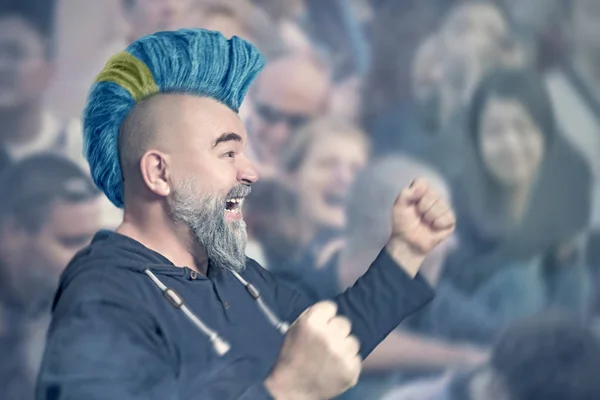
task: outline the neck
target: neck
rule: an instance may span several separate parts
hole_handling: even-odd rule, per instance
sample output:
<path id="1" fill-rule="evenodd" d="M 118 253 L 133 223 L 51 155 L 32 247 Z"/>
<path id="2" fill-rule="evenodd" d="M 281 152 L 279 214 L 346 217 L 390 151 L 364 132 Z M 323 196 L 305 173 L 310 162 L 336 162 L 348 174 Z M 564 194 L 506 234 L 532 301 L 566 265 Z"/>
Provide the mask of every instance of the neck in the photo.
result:
<path id="1" fill-rule="evenodd" d="M 130 237 L 162 255 L 179 267 L 187 267 L 206 276 L 208 267 L 208 258 L 205 251 L 201 246 L 197 245 L 188 228 L 175 223 L 162 212 L 150 212 L 150 210 L 133 210 L 126 207 L 125 209 L 123 221 L 116 231 L 121 234 Z M 156 205 L 155 208 L 162 208 L 160 205 Z M 161 215 L 160 219 L 155 217 Z"/>
<path id="2" fill-rule="evenodd" d="M 16 145 L 29 142 L 33 140 L 39 135 L 42 128 L 43 116 L 41 104 L 36 104 L 20 107 L 5 109 L 0 109 L 0 121 L 2 121 L 2 127 L 0 131 L 0 143 L 11 145 Z"/>

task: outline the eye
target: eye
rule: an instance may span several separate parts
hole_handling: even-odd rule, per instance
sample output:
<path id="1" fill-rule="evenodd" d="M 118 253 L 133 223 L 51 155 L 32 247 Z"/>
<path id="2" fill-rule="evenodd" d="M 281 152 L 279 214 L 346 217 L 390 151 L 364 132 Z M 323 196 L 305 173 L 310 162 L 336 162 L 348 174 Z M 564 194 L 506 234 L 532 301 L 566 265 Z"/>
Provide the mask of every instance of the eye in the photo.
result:
<path id="1" fill-rule="evenodd" d="M 223 157 L 228 158 L 233 158 L 235 157 L 235 153 L 234 151 L 230 151 L 226 153 L 223 156 Z"/>

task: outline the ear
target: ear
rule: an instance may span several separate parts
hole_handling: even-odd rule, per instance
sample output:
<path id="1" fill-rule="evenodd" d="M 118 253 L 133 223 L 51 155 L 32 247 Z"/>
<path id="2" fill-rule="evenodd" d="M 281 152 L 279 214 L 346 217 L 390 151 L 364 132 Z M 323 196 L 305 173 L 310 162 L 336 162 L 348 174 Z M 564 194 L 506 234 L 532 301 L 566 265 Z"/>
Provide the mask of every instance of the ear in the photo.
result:
<path id="1" fill-rule="evenodd" d="M 168 161 L 168 157 L 163 153 L 157 150 L 149 150 L 141 157 L 140 164 L 140 170 L 143 182 L 150 191 L 161 197 L 167 197 L 171 191 L 171 186 L 169 180 L 170 173 Z"/>

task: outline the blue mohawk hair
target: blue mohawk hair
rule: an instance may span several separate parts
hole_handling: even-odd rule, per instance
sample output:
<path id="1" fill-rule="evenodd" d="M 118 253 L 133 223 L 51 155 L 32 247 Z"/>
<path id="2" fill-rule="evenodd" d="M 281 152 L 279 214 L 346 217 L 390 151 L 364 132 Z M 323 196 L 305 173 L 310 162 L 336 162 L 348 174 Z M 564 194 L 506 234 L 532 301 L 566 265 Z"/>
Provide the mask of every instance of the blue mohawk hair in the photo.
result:
<path id="1" fill-rule="evenodd" d="M 253 45 L 237 37 L 228 40 L 221 33 L 200 29 L 186 29 L 178 31 L 156 33 L 137 40 L 124 51 L 112 57 L 98 76 L 90 92 L 83 116 L 84 154 L 89 163 L 92 177 L 95 183 L 117 207 L 123 207 L 123 193 L 122 176 L 118 148 L 118 137 L 121 125 L 136 104 L 157 93 L 185 93 L 215 99 L 237 113 L 249 87 L 264 65 L 264 58 Z"/>

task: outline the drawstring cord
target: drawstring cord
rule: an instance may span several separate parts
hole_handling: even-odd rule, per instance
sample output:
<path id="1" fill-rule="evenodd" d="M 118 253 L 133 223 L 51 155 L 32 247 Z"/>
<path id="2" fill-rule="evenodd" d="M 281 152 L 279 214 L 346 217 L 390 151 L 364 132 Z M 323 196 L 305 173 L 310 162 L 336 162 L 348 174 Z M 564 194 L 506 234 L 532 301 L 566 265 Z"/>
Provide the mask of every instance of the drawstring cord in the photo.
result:
<path id="1" fill-rule="evenodd" d="M 164 285 L 150 269 L 144 269 L 145 273 L 163 293 L 163 295 L 174 308 L 179 309 L 192 321 L 201 332 L 209 338 L 215 352 L 220 356 L 225 355 L 232 346 L 215 331 L 211 329 L 194 313 L 187 307 L 182 298 L 176 291 Z M 260 309 L 270 322 L 281 334 L 285 334 L 289 327 L 288 323 L 279 319 L 262 299 L 259 290 L 235 271 L 231 271 L 234 276 L 246 289 L 250 295 L 257 303 Z"/>
<path id="2" fill-rule="evenodd" d="M 271 323 L 282 335 L 286 334 L 289 328 L 289 324 L 287 322 L 280 320 L 264 302 L 261 297 L 260 293 L 256 287 L 244 279 L 240 274 L 235 271 L 231 271 L 236 278 L 246 289 L 252 298 L 254 298 L 260 308 Z"/>

